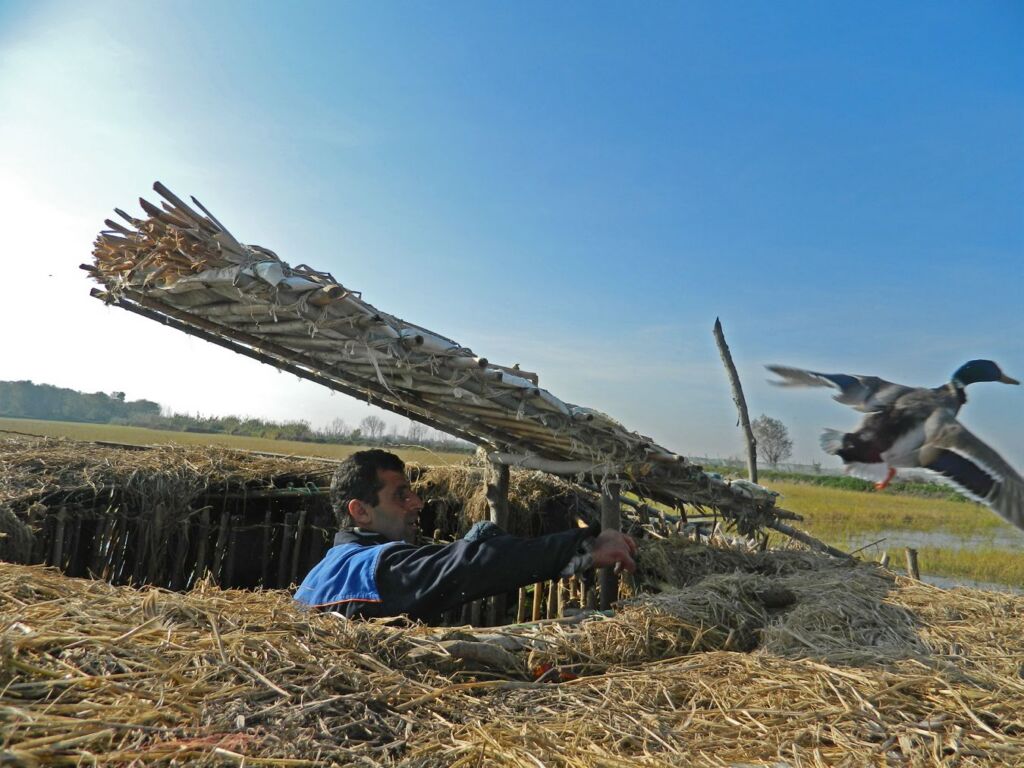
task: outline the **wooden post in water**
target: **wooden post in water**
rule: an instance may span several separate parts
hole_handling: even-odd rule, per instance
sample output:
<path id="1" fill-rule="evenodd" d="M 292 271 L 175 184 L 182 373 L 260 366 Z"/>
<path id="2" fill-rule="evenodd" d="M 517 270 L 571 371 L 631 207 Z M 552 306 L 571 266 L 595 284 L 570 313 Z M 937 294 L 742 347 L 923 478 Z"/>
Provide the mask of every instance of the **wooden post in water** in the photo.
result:
<path id="1" fill-rule="evenodd" d="M 912 579 L 920 581 L 920 574 L 918 560 L 918 551 L 913 548 L 907 547 L 905 551 L 906 556 L 907 572 L 908 576 Z"/>
<path id="2" fill-rule="evenodd" d="M 879 561 L 882 568 L 887 568 L 889 564 L 890 558 L 888 551 L 884 551 Z"/>
<path id="3" fill-rule="evenodd" d="M 620 497 L 620 487 L 618 483 L 606 481 L 602 484 L 601 505 L 601 522 L 602 530 L 620 530 L 621 524 Z M 618 575 L 612 567 L 604 567 L 599 570 L 600 594 L 600 609 L 607 609 L 618 599 Z"/>

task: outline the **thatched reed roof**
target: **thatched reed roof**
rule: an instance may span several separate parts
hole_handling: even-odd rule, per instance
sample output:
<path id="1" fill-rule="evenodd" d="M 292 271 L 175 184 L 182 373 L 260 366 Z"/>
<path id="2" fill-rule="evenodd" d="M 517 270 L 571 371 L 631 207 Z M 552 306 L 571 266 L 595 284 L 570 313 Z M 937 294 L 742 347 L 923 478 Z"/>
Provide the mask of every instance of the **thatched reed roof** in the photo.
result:
<path id="1" fill-rule="evenodd" d="M 16 765 L 143 764 L 487 766 L 860 766 L 867 765 L 964 766 L 1024 764 L 1024 633 L 1024 597 L 962 589 L 947 591 L 903 579 L 872 565 L 854 565 L 800 551 L 753 553 L 662 541 L 646 542 L 640 558 L 646 580 L 660 582 L 665 592 L 628 601 L 611 618 L 602 614 L 479 631 L 352 621 L 299 609 L 285 592 L 225 592 L 203 583 L 187 595 L 66 578 L 51 569 L 0 564 L 0 723 L 0 763 Z"/>
<path id="2" fill-rule="evenodd" d="M 117 210 L 125 225 L 111 220 L 96 241 L 90 273 L 104 287 L 93 294 L 110 303 L 473 442 L 489 451 L 492 461 L 573 476 L 618 479 L 644 495 L 663 502 L 715 508 L 747 529 L 778 520 L 773 494 L 761 487 L 708 475 L 682 457 L 597 410 L 566 402 L 540 386 L 537 375 L 495 364 L 446 337 L 382 311 L 330 275 L 303 264 L 292 267 L 267 248 L 243 244 L 193 197 L 191 206 L 158 183 L 153 187 L 164 199 L 159 206 L 140 199 L 146 219 Z"/>

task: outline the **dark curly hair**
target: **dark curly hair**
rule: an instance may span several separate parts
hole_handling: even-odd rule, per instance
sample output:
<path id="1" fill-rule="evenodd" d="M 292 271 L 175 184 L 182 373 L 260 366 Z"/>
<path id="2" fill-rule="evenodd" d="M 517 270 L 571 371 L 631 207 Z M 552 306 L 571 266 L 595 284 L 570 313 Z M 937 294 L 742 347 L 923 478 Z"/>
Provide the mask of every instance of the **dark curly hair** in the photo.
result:
<path id="1" fill-rule="evenodd" d="M 348 503 L 352 500 L 359 500 L 371 505 L 377 505 L 379 501 L 379 492 L 383 485 L 377 473 L 381 470 L 404 472 L 405 468 L 404 462 L 395 454 L 379 449 L 372 449 L 353 453 L 340 464 L 332 479 L 330 490 L 330 501 L 335 513 L 339 528 L 347 528 L 351 526 L 351 519 L 348 513 Z"/>

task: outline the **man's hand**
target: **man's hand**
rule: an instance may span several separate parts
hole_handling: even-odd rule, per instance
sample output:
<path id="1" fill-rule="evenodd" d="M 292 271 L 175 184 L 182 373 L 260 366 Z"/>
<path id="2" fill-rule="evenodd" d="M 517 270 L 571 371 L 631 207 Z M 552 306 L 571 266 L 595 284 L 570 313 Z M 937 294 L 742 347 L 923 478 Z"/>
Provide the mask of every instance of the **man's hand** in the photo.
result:
<path id="1" fill-rule="evenodd" d="M 620 532 L 612 530 L 604 530 L 594 540 L 594 546 L 591 553 L 594 567 L 605 567 L 619 564 L 625 571 L 632 572 L 636 571 L 636 564 L 633 557 L 638 551 L 637 544 L 633 538 Z"/>

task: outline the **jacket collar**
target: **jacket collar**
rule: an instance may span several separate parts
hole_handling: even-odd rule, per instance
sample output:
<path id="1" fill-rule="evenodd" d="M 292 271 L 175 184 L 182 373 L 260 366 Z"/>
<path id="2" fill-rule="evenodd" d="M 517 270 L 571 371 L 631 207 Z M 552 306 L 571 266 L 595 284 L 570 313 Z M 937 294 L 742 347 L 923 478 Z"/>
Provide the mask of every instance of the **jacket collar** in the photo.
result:
<path id="1" fill-rule="evenodd" d="M 384 535 L 376 532 L 364 531 L 358 528 L 352 528 L 338 531 L 334 538 L 334 546 L 345 544 L 357 544 L 363 546 L 370 546 L 388 543 L 389 541 Z"/>

